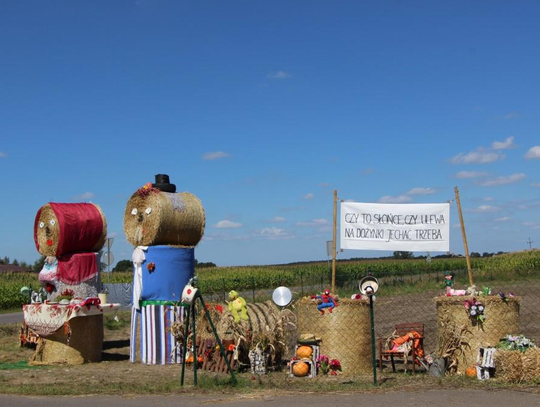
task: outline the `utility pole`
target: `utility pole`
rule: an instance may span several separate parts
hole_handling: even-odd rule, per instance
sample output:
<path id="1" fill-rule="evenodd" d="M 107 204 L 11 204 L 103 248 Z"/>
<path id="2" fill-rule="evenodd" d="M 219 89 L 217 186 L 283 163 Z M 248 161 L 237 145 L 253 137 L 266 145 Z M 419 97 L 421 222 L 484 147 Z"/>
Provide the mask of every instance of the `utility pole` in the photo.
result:
<path id="1" fill-rule="evenodd" d="M 531 251 L 532 247 L 532 243 L 535 243 L 532 241 L 531 240 L 529 236 L 527 243 L 529 244 L 529 248 Z"/>

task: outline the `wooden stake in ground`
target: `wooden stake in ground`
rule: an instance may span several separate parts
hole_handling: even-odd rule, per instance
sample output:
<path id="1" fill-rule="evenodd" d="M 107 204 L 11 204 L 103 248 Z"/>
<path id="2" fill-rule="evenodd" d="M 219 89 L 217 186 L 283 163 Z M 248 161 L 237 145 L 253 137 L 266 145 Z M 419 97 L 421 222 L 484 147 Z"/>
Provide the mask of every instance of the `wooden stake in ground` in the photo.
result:
<path id="1" fill-rule="evenodd" d="M 335 292 L 336 269 L 336 240 L 337 218 L 337 190 L 334 190 L 333 197 L 333 245 L 332 272 L 331 293 L 334 294 Z"/>
<path id="2" fill-rule="evenodd" d="M 459 215 L 462 234 L 466 258 L 469 281 L 470 286 L 474 285 L 472 273 L 471 265 L 467 240 L 465 228 L 462 213 L 459 195 L 459 191 L 456 185 L 455 190 L 456 202 L 458 210 Z"/>

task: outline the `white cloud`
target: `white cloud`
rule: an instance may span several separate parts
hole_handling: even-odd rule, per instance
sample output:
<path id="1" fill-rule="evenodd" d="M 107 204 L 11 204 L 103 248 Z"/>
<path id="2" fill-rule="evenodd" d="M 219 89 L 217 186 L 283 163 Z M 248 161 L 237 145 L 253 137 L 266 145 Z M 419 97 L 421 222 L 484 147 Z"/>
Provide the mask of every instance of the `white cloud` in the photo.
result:
<path id="1" fill-rule="evenodd" d="M 509 217 L 502 217 L 494 219 L 495 222 L 506 222 L 511 220 L 513 218 Z"/>
<path id="2" fill-rule="evenodd" d="M 372 168 L 366 168 L 366 169 L 362 171 L 363 176 L 364 175 L 367 175 L 372 174 L 375 170 Z"/>
<path id="3" fill-rule="evenodd" d="M 95 194 L 91 192 L 86 192 L 79 195 L 74 196 L 73 199 L 75 201 L 86 201 L 91 199 L 95 197 Z"/>
<path id="4" fill-rule="evenodd" d="M 114 238 L 118 236 L 118 233 L 116 232 L 112 232 L 107 234 L 107 238 Z"/>
<path id="5" fill-rule="evenodd" d="M 218 222 L 212 227 L 219 229 L 230 229 L 243 227 L 241 223 L 234 222 L 227 220 L 222 220 Z"/>
<path id="6" fill-rule="evenodd" d="M 272 227 L 270 228 L 264 228 L 255 234 L 257 236 L 263 237 L 271 240 L 284 239 L 289 239 L 294 237 L 288 233 L 283 229 Z"/>
<path id="7" fill-rule="evenodd" d="M 534 187 L 540 187 L 540 183 L 532 183 L 531 186 Z"/>
<path id="8" fill-rule="evenodd" d="M 454 175 L 455 178 L 462 179 L 471 179 L 473 178 L 484 177 L 488 175 L 486 172 L 470 171 L 460 171 Z"/>
<path id="9" fill-rule="evenodd" d="M 535 147 L 531 147 L 525 155 L 525 158 L 529 160 L 530 159 L 540 159 L 540 146 L 533 146 Z"/>
<path id="10" fill-rule="evenodd" d="M 7 153 L 3 152 L 0 151 L 0 158 L 6 158 L 8 156 Z"/>
<path id="11" fill-rule="evenodd" d="M 535 230 L 540 230 L 540 222 L 524 222 L 523 225 L 526 226 L 527 226 Z"/>
<path id="12" fill-rule="evenodd" d="M 490 197 L 486 197 L 482 199 L 484 202 L 490 202 L 494 201 L 494 198 Z"/>
<path id="13" fill-rule="evenodd" d="M 268 74 L 267 77 L 271 79 L 286 79 L 291 77 L 291 75 L 285 71 L 281 70 L 277 71 L 278 72 Z"/>
<path id="14" fill-rule="evenodd" d="M 316 196 L 312 193 L 309 193 L 305 195 L 304 194 L 303 199 L 308 200 L 310 200 L 314 198 Z"/>
<path id="15" fill-rule="evenodd" d="M 330 186 L 330 184 L 328 183 L 319 183 L 318 186 L 322 188 L 326 188 Z"/>
<path id="16" fill-rule="evenodd" d="M 466 154 L 462 153 L 457 154 L 456 156 L 452 157 L 450 161 L 454 164 L 483 164 L 495 162 L 505 158 L 505 155 L 497 152 L 491 152 L 479 149 L 480 150 L 473 151 Z"/>
<path id="17" fill-rule="evenodd" d="M 521 114 L 517 112 L 511 112 L 502 116 L 502 119 L 505 120 L 511 120 L 517 118 L 521 116 Z"/>
<path id="18" fill-rule="evenodd" d="M 435 190 L 432 188 L 430 188 L 416 187 L 407 192 L 406 195 L 430 195 L 435 193 Z"/>
<path id="19" fill-rule="evenodd" d="M 492 148 L 495 150 L 501 150 L 514 148 L 515 146 L 513 142 L 515 137 L 514 136 L 510 136 L 504 141 L 503 142 L 495 141 L 492 143 Z"/>
<path id="20" fill-rule="evenodd" d="M 523 210 L 531 210 L 540 208 L 540 201 L 529 201 L 518 205 L 518 209 Z"/>
<path id="21" fill-rule="evenodd" d="M 406 195 L 400 195 L 395 197 L 391 196 L 384 196 L 380 198 L 378 202 L 381 203 L 403 203 L 410 202 L 413 200 L 410 196 Z"/>
<path id="22" fill-rule="evenodd" d="M 242 241 L 247 240 L 253 238 L 250 236 L 245 234 L 241 235 L 233 235 L 226 233 L 205 233 L 203 240 L 210 241 L 216 240 L 221 241 Z"/>
<path id="23" fill-rule="evenodd" d="M 275 223 L 281 223 L 286 222 L 286 218 L 277 216 L 273 218 L 266 221 L 266 222 Z"/>
<path id="24" fill-rule="evenodd" d="M 507 176 L 503 176 L 486 180 L 478 183 L 480 184 L 478 185 L 485 186 L 498 186 L 512 184 L 522 181 L 526 177 L 524 173 L 518 173 Z"/>
<path id="25" fill-rule="evenodd" d="M 491 213 L 495 212 L 500 211 L 500 208 L 498 207 L 493 206 L 489 205 L 481 205 L 476 208 L 469 211 L 471 212 L 480 213 Z"/>
<path id="26" fill-rule="evenodd" d="M 227 153 L 222 151 L 218 151 L 216 152 L 208 152 L 203 155 L 202 159 L 205 160 L 215 160 L 228 157 L 231 155 Z"/>
<path id="27" fill-rule="evenodd" d="M 325 226 L 329 224 L 329 221 L 325 219 L 315 219 L 311 221 L 299 222 L 297 222 L 296 225 L 299 226 L 315 227 L 320 226 Z"/>

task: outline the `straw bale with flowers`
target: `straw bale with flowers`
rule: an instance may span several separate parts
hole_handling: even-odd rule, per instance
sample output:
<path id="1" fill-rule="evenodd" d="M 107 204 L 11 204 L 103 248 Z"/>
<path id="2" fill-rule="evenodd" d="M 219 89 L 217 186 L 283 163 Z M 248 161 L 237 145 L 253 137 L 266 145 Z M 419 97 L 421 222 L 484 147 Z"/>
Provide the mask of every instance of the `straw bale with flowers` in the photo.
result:
<path id="1" fill-rule="evenodd" d="M 519 319 L 520 297 L 505 297 L 488 295 L 475 297 L 469 296 L 442 296 L 434 298 L 437 308 L 438 319 L 437 330 L 437 343 L 443 343 L 446 336 L 451 336 L 458 326 L 463 336 L 460 341 L 466 344 L 455 358 L 457 365 L 456 370 L 457 374 L 463 374 L 467 368 L 472 366 L 476 361 L 478 353 L 480 347 L 495 347 L 501 338 L 510 334 L 516 334 L 519 330 Z"/>

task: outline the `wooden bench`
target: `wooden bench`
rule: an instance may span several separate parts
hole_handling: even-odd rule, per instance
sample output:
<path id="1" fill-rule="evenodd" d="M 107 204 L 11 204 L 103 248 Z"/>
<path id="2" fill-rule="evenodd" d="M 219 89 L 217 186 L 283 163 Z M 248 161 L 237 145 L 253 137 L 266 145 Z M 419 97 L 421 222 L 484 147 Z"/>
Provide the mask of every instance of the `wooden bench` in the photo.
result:
<path id="1" fill-rule="evenodd" d="M 406 371 L 408 367 L 408 358 L 405 352 L 399 352 L 383 349 L 383 342 L 387 340 L 387 338 L 379 338 L 378 347 L 379 345 L 379 367 L 382 372 L 383 365 L 383 358 L 386 359 L 390 358 L 392 366 L 393 372 L 396 372 L 394 357 L 403 359 Z M 424 323 L 403 323 L 395 325 L 395 333 L 398 338 L 414 331 L 421 336 L 417 338 L 420 342 L 420 347 L 423 351 L 424 327 Z M 410 353 L 412 360 L 412 372 L 415 373 L 415 370 L 418 356 L 414 347 L 412 345 Z"/>

